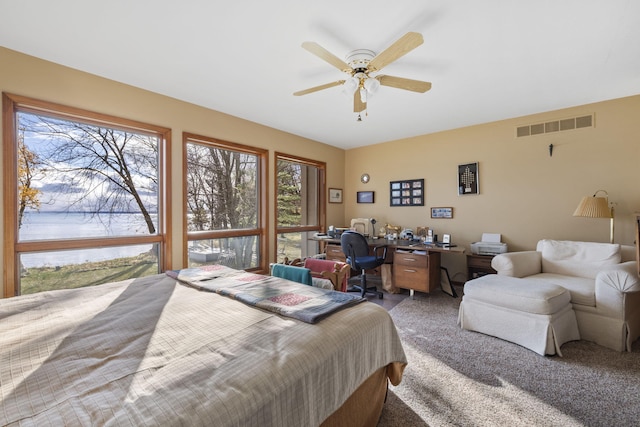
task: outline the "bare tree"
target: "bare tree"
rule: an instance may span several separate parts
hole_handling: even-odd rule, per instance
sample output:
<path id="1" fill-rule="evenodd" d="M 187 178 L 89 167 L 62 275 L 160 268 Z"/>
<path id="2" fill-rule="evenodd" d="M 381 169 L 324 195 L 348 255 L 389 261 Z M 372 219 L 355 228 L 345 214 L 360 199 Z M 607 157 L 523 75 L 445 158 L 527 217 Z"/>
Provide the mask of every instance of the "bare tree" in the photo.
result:
<path id="1" fill-rule="evenodd" d="M 256 160 L 254 156 L 223 149 L 194 144 L 190 144 L 187 149 L 187 203 L 190 214 L 189 227 L 194 230 L 223 230 L 251 228 L 256 227 L 257 215 L 257 191 Z M 255 236 L 247 236 L 230 239 L 220 239 L 221 248 L 234 252 L 234 259 L 231 265 L 238 268 L 245 268 L 250 265 L 254 254 Z"/>
<path id="2" fill-rule="evenodd" d="M 68 196 L 74 197 L 69 206 L 79 206 L 96 214 L 103 212 L 140 212 L 143 216 L 149 233 L 153 234 L 157 231 L 151 213 L 157 210 L 158 169 L 158 142 L 155 136 L 91 124 L 37 115 L 24 114 L 20 123 L 27 129 L 45 137 L 39 149 L 47 163 L 49 172 L 60 174 L 65 178 L 64 184 L 70 189 L 83 188 L 83 191 L 68 191 Z M 144 197 L 146 193 L 150 193 L 152 197 Z"/>

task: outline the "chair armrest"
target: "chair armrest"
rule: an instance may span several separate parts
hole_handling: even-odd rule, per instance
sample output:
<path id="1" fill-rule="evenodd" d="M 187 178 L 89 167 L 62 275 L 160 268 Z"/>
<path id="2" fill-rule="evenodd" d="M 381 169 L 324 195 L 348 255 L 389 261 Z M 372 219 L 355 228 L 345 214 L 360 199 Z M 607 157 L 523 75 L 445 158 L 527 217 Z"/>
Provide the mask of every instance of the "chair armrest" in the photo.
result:
<path id="1" fill-rule="evenodd" d="M 374 247 L 373 252 L 377 259 L 378 258 L 386 259 L 387 251 L 387 245 L 382 245 Z M 383 252 L 381 258 L 378 254 L 378 253 L 380 249 L 383 249 Z"/>
<path id="2" fill-rule="evenodd" d="M 492 260 L 491 267 L 500 275 L 522 278 L 528 276 L 541 273 L 542 269 L 541 253 L 537 251 L 522 251 L 518 252 L 510 252 L 496 255 Z"/>
<path id="3" fill-rule="evenodd" d="M 336 263 L 333 271 L 323 271 L 319 273 L 323 278 L 328 279 L 333 283 L 334 289 L 339 291 L 346 292 L 346 285 L 345 276 L 348 280 L 348 275 L 350 272 L 351 265 L 339 263 L 341 264 Z"/>

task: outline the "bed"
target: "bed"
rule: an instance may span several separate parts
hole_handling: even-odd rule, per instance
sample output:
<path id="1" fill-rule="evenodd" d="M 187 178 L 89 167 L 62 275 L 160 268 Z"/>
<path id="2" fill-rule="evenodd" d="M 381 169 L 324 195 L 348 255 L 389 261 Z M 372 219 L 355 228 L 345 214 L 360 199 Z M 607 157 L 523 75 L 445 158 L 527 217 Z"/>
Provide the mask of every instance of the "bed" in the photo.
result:
<path id="1" fill-rule="evenodd" d="M 237 294 L 194 286 L 177 274 L 173 277 L 163 274 L 79 289 L 46 292 L 0 300 L 0 425 L 87 425 L 292 426 L 375 425 L 380 415 L 388 381 L 397 385 L 401 380 L 406 358 L 394 325 L 386 310 L 370 302 L 354 303 L 310 321 L 303 321 L 241 301 Z M 297 292 L 306 292 L 310 287 L 267 276 L 260 276 L 234 270 L 225 272 L 230 277 L 253 275 L 252 285 L 266 284 L 268 289 L 299 287 Z M 313 292 L 335 292 L 315 288 Z M 216 277 L 202 282 L 217 282 Z"/>

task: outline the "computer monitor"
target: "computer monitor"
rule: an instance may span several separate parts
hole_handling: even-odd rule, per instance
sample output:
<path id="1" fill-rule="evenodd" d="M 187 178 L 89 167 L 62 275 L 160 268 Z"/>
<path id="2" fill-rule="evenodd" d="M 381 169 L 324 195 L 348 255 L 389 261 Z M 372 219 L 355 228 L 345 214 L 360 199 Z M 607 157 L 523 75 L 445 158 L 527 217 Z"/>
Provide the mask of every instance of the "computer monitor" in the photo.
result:
<path id="1" fill-rule="evenodd" d="M 360 233 L 366 236 L 372 236 L 372 226 L 369 218 L 355 218 L 351 220 L 350 228 L 355 231 Z"/>

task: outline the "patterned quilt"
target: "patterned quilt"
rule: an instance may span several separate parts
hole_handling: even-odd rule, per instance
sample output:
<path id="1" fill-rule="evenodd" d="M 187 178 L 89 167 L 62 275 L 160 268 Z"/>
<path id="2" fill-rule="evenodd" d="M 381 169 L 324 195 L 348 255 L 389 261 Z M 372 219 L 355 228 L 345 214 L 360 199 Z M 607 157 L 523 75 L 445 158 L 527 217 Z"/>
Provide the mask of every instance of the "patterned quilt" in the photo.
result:
<path id="1" fill-rule="evenodd" d="M 167 275 L 183 283 L 203 291 L 208 291 L 233 298 L 246 304 L 309 323 L 316 323 L 335 312 L 367 300 L 357 295 L 312 287 L 276 277 L 255 274 L 218 265 L 210 265 L 194 268 L 166 271 Z"/>

